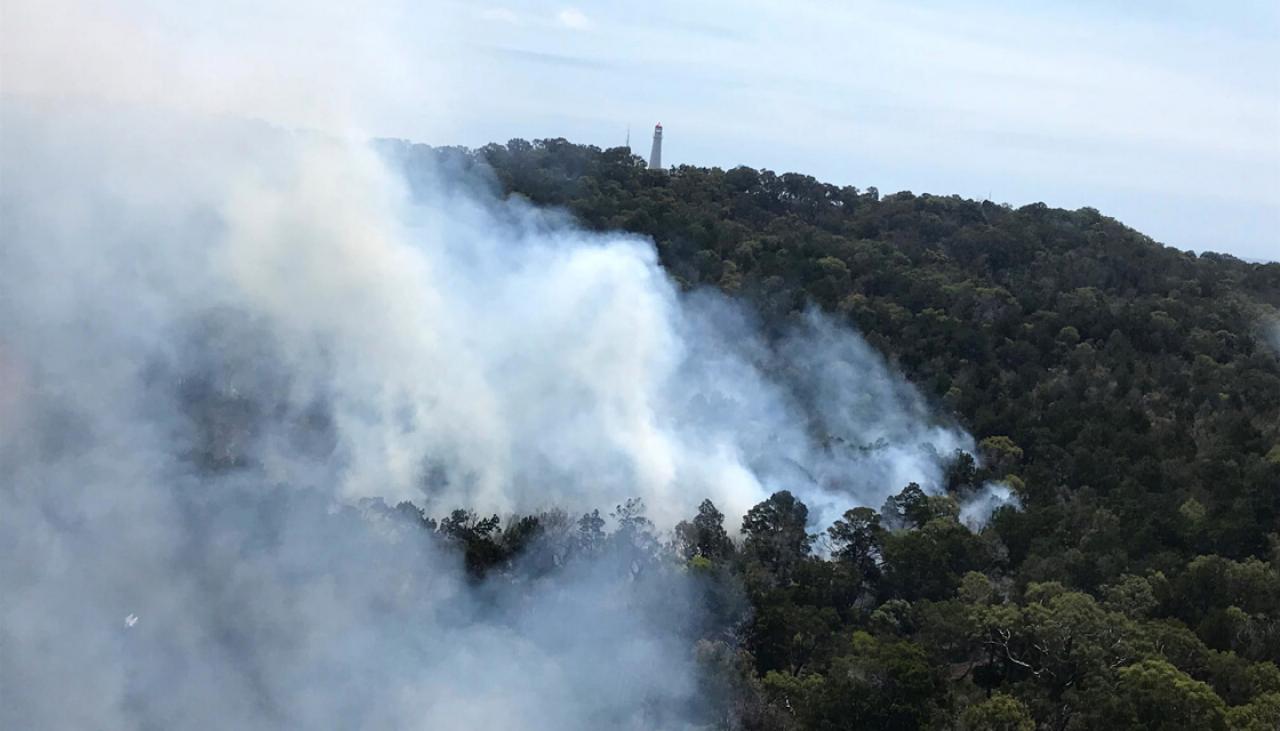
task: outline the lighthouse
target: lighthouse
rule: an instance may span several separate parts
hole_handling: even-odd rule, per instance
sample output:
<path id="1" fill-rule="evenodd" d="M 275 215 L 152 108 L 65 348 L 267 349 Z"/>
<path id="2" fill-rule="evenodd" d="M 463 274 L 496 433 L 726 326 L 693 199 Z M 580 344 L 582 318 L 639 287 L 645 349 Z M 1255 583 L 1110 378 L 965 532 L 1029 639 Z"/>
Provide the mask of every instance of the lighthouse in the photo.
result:
<path id="1" fill-rule="evenodd" d="M 651 152 L 648 167 L 652 170 L 662 170 L 661 158 L 663 129 L 660 122 L 655 126 Z"/>

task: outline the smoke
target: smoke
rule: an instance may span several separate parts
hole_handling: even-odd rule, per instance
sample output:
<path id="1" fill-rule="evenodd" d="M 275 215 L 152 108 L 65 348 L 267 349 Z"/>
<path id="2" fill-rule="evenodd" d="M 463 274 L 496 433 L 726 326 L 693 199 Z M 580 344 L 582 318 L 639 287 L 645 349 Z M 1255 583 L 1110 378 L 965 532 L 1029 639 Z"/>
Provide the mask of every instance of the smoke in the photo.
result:
<path id="1" fill-rule="evenodd" d="M 708 712 L 691 646 L 707 632 L 701 584 L 676 567 L 653 564 L 624 540 L 573 561 L 556 552 L 551 568 L 514 566 L 511 580 L 476 582 L 455 552 L 383 506 L 409 500 L 438 516 L 458 506 L 506 515 L 556 508 L 577 513 L 642 497 L 659 527 L 669 527 L 709 496 L 733 521 L 775 489 L 790 489 L 811 505 L 817 530 L 854 504 L 876 506 L 911 480 L 938 492 L 947 455 L 973 446 L 968 434 L 933 420 L 921 397 L 856 336 L 815 312 L 770 335 L 747 310 L 712 293 L 680 294 L 659 267 L 651 242 L 633 236 L 585 234 L 562 215 L 496 198 L 479 177 L 439 167 L 410 148 L 370 149 L 351 131 L 448 131 L 454 88 L 484 88 L 483 71 L 468 69 L 452 6 L 411 13 L 398 4 L 183 4 L 15 0 L 4 9 L 0 119 L 0 728 L 686 728 Z M 564 525 L 546 543 L 566 542 Z"/>
<path id="2" fill-rule="evenodd" d="M 329 0 L 268 0 L 217 2 L 197 0 L 176 5 L 155 0 L 6 0 L 0 35 L 0 66 L 4 68 L 3 93 L 44 100 L 94 100 L 186 114 L 261 119 L 277 125 L 322 130 L 337 134 L 411 129 L 417 135 L 448 134 L 461 121 L 448 118 L 462 103 L 454 91 L 476 87 L 475 54 L 459 21 L 463 6 L 434 2 L 427 13 L 418 4 L 395 0 L 375 0 L 357 5 Z"/>
<path id="3" fill-rule="evenodd" d="M 789 488 L 813 507 L 818 529 L 855 504 L 877 506 L 911 480 L 938 492 L 947 455 L 973 446 L 968 434 L 934 421 L 921 397 L 857 336 L 812 312 L 778 335 L 767 335 L 747 310 L 714 293 L 680 294 L 661 270 L 650 242 L 630 235 L 585 233 L 560 215 L 477 192 L 482 184 L 434 169 L 401 148 L 394 166 L 363 144 L 253 124 L 108 106 L 55 111 L 7 99 L 0 112 L 0 473 L 0 725 L 15 728 L 300 728 L 323 727 L 571 729 L 681 727 L 697 716 L 697 673 L 690 656 L 698 618 L 697 586 L 677 570 L 640 571 L 625 553 L 573 564 L 514 586 L 470 583 L 454 555 L 367 505 L 411 500 L 436 515 L 458 506 L 506 514 L 557 508 L 580 512 L 641 496 L 659 526 L 669 527 L 708 496 L 733 520 L 774 490 Z"/>
<path id="4" fill-rule="evenodd" d="M 959 517 L 962 523 L 975 532 L 983 529 L 996 511 L 1006 506 L 1019 511 L 1022 506 L 1021 500 L 1011 487 L 1003 483 L 993 482 L 982 486 L 971 496 L 961 504 Z"/>
<path id="5" fill-rule="evenodd" d="M 1280 356 L 1280 319 L 1272 319 L 1264 321 L 1261 325 L 1263 338 L 1265 343 L 1269 345 L 1277 356 Z"/>

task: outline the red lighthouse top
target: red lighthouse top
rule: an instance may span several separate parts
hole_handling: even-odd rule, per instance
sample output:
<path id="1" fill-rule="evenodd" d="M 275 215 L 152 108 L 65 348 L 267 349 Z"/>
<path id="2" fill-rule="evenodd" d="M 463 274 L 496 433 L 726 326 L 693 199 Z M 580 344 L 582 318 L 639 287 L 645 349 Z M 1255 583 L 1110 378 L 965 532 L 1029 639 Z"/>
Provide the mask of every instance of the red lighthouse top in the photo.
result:
<path id="1" fill-rule="evenodd" d="M 654 126 L 658 129 L 661 129 L 662 127 L 661 123 L 658 123 Z"/>

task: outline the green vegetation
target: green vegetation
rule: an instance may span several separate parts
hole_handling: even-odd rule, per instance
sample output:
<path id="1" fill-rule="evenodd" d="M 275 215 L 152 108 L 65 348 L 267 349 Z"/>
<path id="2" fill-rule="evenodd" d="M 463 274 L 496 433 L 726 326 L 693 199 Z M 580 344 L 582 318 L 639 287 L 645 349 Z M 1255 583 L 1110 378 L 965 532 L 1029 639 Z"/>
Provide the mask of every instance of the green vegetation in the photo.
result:
<path id="1" fill-rule="evenodd" d="M 569 210 L 591 229 L 632 231 L 654 237 L 663 265 L 683 287 L 712 286 L 745 298 L 776 322 L 815 304 L 856 328 L 931 398 L 979 439 L 983 467 L 958 463 L 950 477 L 952 491 L 998 478 L 1016 487 L 1025 509 L 1001 509 L 978 535 L 959 524 L 954 500 L 908 486 L 881 510 L 854 508 L 821 536 L 811 535 L 806 506 L 782 491 L 744 516 L 742 535 L 728 541 L 719 511 L 707 501 L 657 554 L 706 580 L 708 607 L 734 635 L 710 631 L 696 651 L 724 714 L 707 722 L 714 727 L 821 729 L 1099 729 L 1280 729 L 1280 364 L 1260 330 L 1280 305 L 1280 267 L 1166 248 L 1092 209 L 1064 211 L 1037 204 L 1016 208 L 964 199 L 829 186 L 803 175 L 687 167 L 653 173 L 622 148 L 603 151 L 558 140 L 514 141 L 477 150 L 405 148 L 406 156 L 431 155 L 455 167 L 486 169 L 503 192 Z M 522 544 L 518 530 L 460 514 L 434 528 L 463 543 L 469 568 L 481 575 Z M 622 507 L 622 530 L 647 531 L 640 512 Z M 820 536 L 831 552 L 821 558 L 810 550 Z"/>

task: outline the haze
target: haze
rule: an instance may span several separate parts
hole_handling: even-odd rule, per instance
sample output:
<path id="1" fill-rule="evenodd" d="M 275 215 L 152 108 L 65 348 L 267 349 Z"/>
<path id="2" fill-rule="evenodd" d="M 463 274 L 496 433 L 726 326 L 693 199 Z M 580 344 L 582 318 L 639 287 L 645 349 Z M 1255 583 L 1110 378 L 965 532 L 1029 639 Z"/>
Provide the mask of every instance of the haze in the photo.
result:
<path id="1" fill-rule="evenodd" d="M 629 124 L 634 149 L 645 154 L 653 122 L 664 122 L 669 164 L 766 167 L 889 192 L 904 190 L 1075 208 L 1090 205 L 1173 247 L 1276 260 L 1280 241 L 1280 14 L 1270 2 L 1233 3 L 1229 9 L 1187 2 L 1049 5 L 988 2 L 963 7 L 950 3 L 680 3 L 658 0 L 641 4 L 467 3 L 290 8 L 290 3 L 199 3 L 172 10 L 160 4 L 10 3 L 6 11 L 3 84 L 6 94 L 70 95 L 185 105 L 349 132 L 353 119 L 362 131 L 438 144 L 478 145 L 513 138 L 561 137 L 605 147 L 623 145 Z"/>

